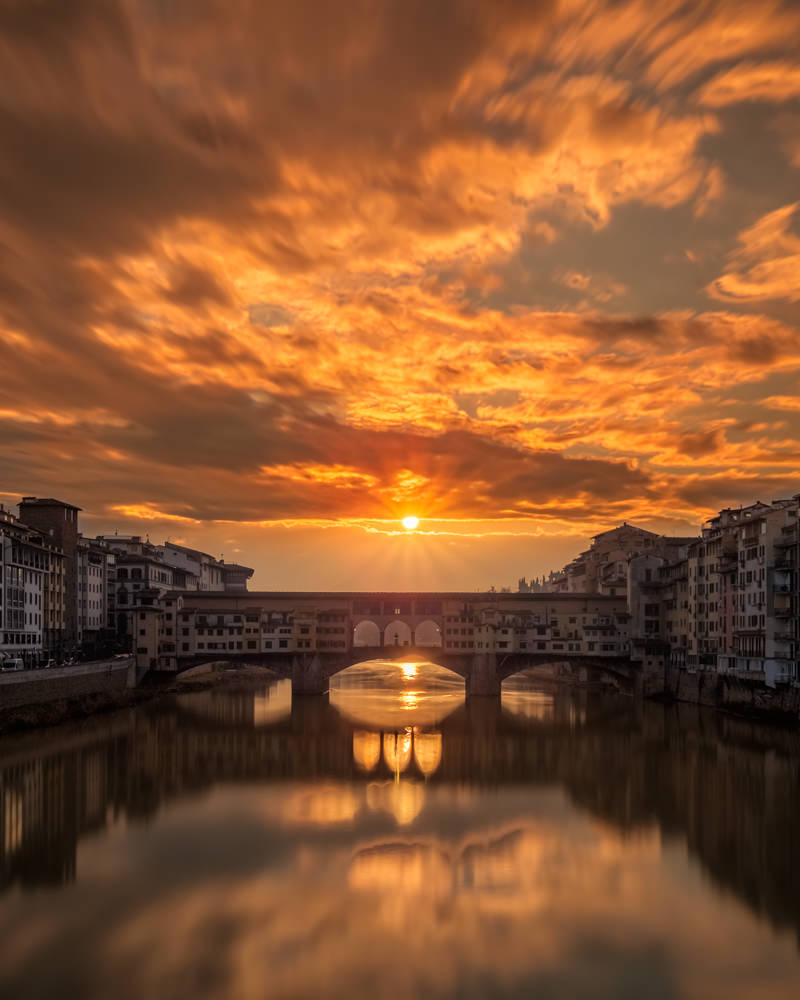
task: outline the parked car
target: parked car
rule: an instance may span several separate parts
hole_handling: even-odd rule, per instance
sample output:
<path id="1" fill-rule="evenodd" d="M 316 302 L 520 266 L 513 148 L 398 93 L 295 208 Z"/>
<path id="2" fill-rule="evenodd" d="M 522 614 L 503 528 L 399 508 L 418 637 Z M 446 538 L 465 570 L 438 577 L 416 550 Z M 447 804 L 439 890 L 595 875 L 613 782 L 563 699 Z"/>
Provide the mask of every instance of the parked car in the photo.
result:
<path id="1" fill-rule="evenodd" d="M 21 658 L 10 658 L 2 661 L 0 664 L 0 671 L 4 672 L 17 671 L 25 670 L 24 662 Z"/>

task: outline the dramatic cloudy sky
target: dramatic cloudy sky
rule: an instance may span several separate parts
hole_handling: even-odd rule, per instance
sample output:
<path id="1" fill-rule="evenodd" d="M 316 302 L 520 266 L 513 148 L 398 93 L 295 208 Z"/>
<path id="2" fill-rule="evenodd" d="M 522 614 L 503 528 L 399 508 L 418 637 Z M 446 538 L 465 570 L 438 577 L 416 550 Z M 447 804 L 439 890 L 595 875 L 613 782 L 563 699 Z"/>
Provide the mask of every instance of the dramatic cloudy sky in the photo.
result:
<path id="1" fill-rule="evenodd" d="M 113 530 L 171 537 L 255 566 L 259 586 L 477 586 L 506 583 L 562 564 L 592 533 L 622 520 L 683 534 L 719 507 L 800 490 L 800 4 L 773 0 L 489 0 L 0 0 L 0 500 L 10 505 L 22 494 L 55 495 L 83 506 L 86 533 Z M 421 516 L 423 533 L 396 533 L 405 514 Z"/>

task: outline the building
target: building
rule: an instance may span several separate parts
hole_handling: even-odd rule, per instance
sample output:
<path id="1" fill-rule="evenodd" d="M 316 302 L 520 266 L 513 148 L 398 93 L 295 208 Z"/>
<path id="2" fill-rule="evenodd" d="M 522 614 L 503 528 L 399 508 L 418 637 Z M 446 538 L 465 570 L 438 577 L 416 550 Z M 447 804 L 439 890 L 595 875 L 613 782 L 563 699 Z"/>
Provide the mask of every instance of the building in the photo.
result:
<path id="1" fill-rule="evenodd" d="M 80 508 L 53 498 L 24 497 L 19 505 L 19 519 L 22 523 L 48 537 L 50 543 L 62 552 L 64 563 L 64 626 L 63 647 L 65 651 L 72 652 L 78 643 L 78 570 L 77 559 L 78 537 L 78 515 Z"/>
<path id="2" fill-rule="evenodd" d="M 654 556 L 668 560 L 676 559 L 682 548 L 695 539 L 664 536 L 625 523 L 593 537 L 591 546 L 557 574 L 551 574 L 547 589 L 558 592 L 577 593 L 595 593 L 615 596 L 628 594 L 628 567 L 631 560 L 644 555 Z"/>
<path id="3" fill-rule="evenodd" d="M 41 661 L 44 651 L 43 635 L 46 621 L 44 609 L 44 597 L 50 560 L 43 536 L 20 522 L 8 511 L 0 508 L 0 659 L 20 659 L 29 667 Z"/>
<path id="4" fill-rule="evenodd" d="M 418 595 L 312 594 L 205 592 L 164 593 L 153 590 L 136 593 L 137 606 L 130 611 L 139 668 L 176 670 L 181 659 L 205 657 L 211 660 L 244 654 L 275 654 L 308 653 L 347 653 L 356 647 L 437 647 L 445 654 L 510 653 L 552 654 L 563 658 L 571 653 L 612 657 L 626 656 L 629 648 L 628 610 L 625 596 L 533 594 Z"/>
<path id="5" fill-rule="evenodd" d="M 242 592 L 247 591 L 248 580 L 253 577 L 254 569 L 233 563 L 226 563 L 222 559 L 221 564 L 223 579 L 223 589 L 228 592 Z"/>
<path id="6" fill-rule="evenodd" d="M 116 603 L 116 557 L 104 543 L 86 538 L 79 534 L 76 555 L 76 562 L 78 578 L 76 590 L 77 602 L 77 644 L 85 654 L 100 655 L 106 643 L 111 641 L 115 633 L 114 610 Z"/>
<path id="7" fill-rule="evenodd" d="M 634 648 L 648 648 L 650 656 L 662 656 L 672 664 L 690 669 L 735 674 L 762 681 L 769 685 L 798 683 L 800 588 L 800 549 L 798 537 L 800 496 L 721 511 L 704 524 L 700 537 L 690 542 L 674 559 L 638 557 L 630 561 L 628 585 Z"/>

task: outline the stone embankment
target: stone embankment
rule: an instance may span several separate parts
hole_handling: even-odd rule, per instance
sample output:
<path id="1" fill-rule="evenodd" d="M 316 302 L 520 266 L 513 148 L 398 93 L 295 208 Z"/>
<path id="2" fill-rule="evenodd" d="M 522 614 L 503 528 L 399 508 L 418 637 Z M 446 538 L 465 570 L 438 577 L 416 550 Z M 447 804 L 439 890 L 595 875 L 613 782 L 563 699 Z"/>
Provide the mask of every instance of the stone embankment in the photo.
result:
<path id="1" fill-rule="evenodd" d="M 224 670 L 221 663 L 187 678 L 172 678 L 144 687 L 135 687 L 135 668 L 131 659 L 82 664 L 64 669 L 0 674 L 0 733 L 55 724 L 128 707 L 165 695 L 219 686 L 231 691 L 248 690 L 276 679 L 272 671 L 259 668 Z"/>
<path id="2" fill-rule="evenodd" d="M 796 724 L 800 723 L 800 687 L 769 688 L 761 681 L 708 671 L 691 671 L 686 668 L 668 665 L 645 670 L 643 676 L 642 695 L 649 698 L 661 698 L 705 706 L 764 721 L 772 721 Z"/>
<path id="3" fill-rule="evenodd" d="M 123 690 L 136 685 L 134 660 L 130 656 L 107 660 L 82 663 L 67 667 L 44 670 L 30 670 L 0 674 L 0 709 L 39 703 L 68 698 L 73 698 L 115 690 Z"/>

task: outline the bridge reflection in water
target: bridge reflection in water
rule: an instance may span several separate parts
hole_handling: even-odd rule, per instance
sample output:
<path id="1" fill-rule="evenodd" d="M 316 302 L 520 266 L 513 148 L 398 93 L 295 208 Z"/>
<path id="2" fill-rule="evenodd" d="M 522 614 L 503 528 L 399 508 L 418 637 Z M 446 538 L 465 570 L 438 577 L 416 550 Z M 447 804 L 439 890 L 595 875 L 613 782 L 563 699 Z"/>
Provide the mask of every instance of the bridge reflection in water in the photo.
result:
<path id="1" fill-rule="evenodd" d="M 377 660 L 354 665 L 332 678 L 330 685 L 330 704 L 347 720 L 363 728 L 355 729 L 352 736 L 353 759 L 360 771 L 367 775 L 375 774 L 381 762 L 394 779 L 387 782 L 371 782 L 367 789 L 365 804 L 370 810 L 390 813 L 401 826 L 412 822 L 423 808 L 425 799 L 424 782 L 438 770 L 442 759 L 442 734 L 435 726 L 465 704 L 464 678 L 430 661 L 395 661 Z"/>
<path id="2" fill-rule="evenodd" d="M 410 662 L 387 673 L 375 665 L 341 678 L 329 697 L 292 699 L 285 683 L 249 693 L 184 695 L 88 722 L 0 741 L 0 994 L 51 996 L 56 982 L 64 995 L 162 996 L 164 982 L 175 984 L 174 996 L 330 996 L 331 973 L 342 992 L 357 996 L 366 983 L 390 982 L 406 995 L 470 995 L 470 982 L 505 996 L 707 996 L 734 966 L 739 996 L 756 996 L 767 977 L 775 996 L 799 995 L 800 871 L 795 861 L 800 835 L 800 736 L 685 706 L 666 706 L 514 678 L 499 699 L 463 700 L 463 681 L 432 672 L 430 702 L 423 664 Z"/>

